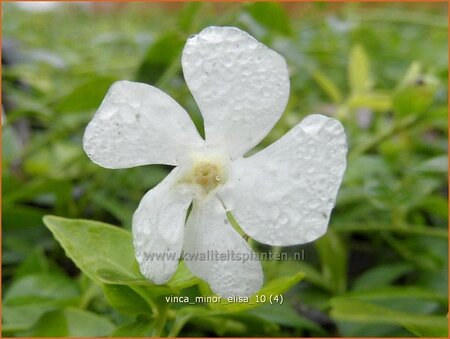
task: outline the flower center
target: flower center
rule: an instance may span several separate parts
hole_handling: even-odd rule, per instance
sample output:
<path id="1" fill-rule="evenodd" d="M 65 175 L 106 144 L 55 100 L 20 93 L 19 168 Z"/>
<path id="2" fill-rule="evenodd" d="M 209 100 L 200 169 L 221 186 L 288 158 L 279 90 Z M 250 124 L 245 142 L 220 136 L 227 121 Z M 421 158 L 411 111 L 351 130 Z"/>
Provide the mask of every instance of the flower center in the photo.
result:
<path id="1" fill-rule="evenodd" d="M 216 154 L 195 154 L 190 157 L 190 161 L 183 166 L 186 170 L 182 176 L 181 182 L 183 183 L 194 184 L 197 188 L 198 198 L 214 190 L 219 186 L 224 184 L 227 178 L 227 161 L 222 157 Z"/>
<path id="2" fill-rule="evenodd" d="M 219 185 L 223 179 L 219 166 L 215 164 L 210 163 L 202 161 L 194 165 L 191 176 L 191 182 L 192 182 L 200 186 L 207 192 L 211 191 Z"/>

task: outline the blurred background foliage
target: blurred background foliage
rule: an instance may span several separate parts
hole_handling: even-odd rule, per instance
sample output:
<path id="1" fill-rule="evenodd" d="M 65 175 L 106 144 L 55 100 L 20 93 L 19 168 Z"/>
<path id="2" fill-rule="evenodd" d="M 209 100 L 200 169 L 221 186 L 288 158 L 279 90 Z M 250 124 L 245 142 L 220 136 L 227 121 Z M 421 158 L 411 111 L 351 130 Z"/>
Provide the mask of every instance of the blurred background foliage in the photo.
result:
<path id="1" fill-rule="evenodd" d="M 447 3 L 336 3 L 261 3 L 200 3 L 172 4 L 150 3 L 42 4 L 30 9 L 30 5 L 3 3 L 2 78 L 3 133 L 2 138 L 2 252 L 3 336 L 447 336 L 448 289 L 447 100 L 448 66 Z M 263 148 L 287 132 L 306 115 L 315 112 L 337 117 L 345 126 L 349 141 L 348 167 L 327 234 L 318 241 L 304 246 L 278 249 L 289 252 L 304 250 L 305 261 L 263 262 L 266 279 L 264 294 L 284 293 L 284 305 L 198 305 L 166 304 L 160 297 L 176 291 L 189 296 L 209 294 L 208 289 L 181 269 L 170 286 L 159 290 L 144 282 L 131 283 L 118 273 L 93 269 L 109 258 L 127 267 L 133 259 L 129 233 L 90 222 L 51 218 L 45 220 L 59 242 L 44 225 L 42 217 L 49 214 L 102 221 L 130 230 L 131 216 L 145 192 L 159 182 L 170 170 L 165 166 L 148 166 L 124 170 L 106 170 L 91 163 L 81 148 L 82 132 L 113 81 L 123 79 L 143 81 L 166 91 L 188 110 L 201 132 L 202 117 L 184 81 L 180 66 L 180 54 L 187 37 L 210 25 L 238 26 L 286 57 L 291 75 L 291 96 L 285 114 L 257 149 Z M 105 242 L 90 236 L 100 229 Z M 271 249 L 253 242 L 257 252 Z M 90 233 L 79 233 L 89 227 Z"/>

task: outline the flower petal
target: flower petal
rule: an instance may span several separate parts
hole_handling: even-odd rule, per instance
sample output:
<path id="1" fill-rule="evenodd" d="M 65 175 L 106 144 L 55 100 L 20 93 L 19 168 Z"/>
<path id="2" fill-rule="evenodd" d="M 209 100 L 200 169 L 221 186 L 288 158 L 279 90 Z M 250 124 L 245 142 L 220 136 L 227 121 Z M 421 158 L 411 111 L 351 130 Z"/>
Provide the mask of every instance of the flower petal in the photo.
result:
<path id="1" fill-rule="evenodd" d="M 187 210 L 192 200 L 192 193 L 181 186 L 175 185 L 178 178 L 179 169 L 175 168 L 162 182 L 148 192 L 143 198 L 133 216 L 132 229 L 136 257 L 142 274 L 156 284 L 162 284 L 168 281 L 176 270 L 180 258 L 183 240 L 184 228 Z"/>
<path id="2" fill-rule="evenodd" d="M 224 148 L 233 159 L 245 153 L 261 141 L 271 129 L 280 117 L 286 106 L 289 94 L 289 78 L 285 59 L 279 54 L 260 43 L 248 34 L 234 27 L 209 27 L 188 40 L 183 51 L 182 64 L 185 79 L 204 117 L 206 139 L 209 146 L 217 148 Z"/>
<path id="3" fill-rule="evenodd" d="M 310 115 L 279 140 L 262 151 L 248 158 L 241 158 L 233 162 L 229 181 L 218 194 L 246 233 L 257 241 L 276 246 L 285 246 L 306 243 L 316 239 L 325 233 L 346 166 L 347 143 L 343 126 L 336 120 L 320 115 Z"/>
<path id="4" fill-rule="evenodd" d="M 165 93 L 154 87 L 141 83 L 125 81 L 118 81 L 110 87 L 103 102 L 86 129 L 83 140 L 83 144 L 85 151 L 92 161 L 106 168 L 125 168 L 149 164 L 161 164 L 176 165 L 178 158 L 191 148 L 200 147 L 203 141 L 186 111 L 175 101 Z"/>
<path id="5" fill-rule="evenodd" d="M 217 294 L 225 298 L 235 296 L 248 297 L 260 289 L 263 281 L 263 274 L 260 262 L 254 257 L 256 256 L 244 239 L 238 234 L 228 222 L 225 210 L 216 196 L 212 196 L 201 202 L 194 201 L 193 209 L 187 222 L 183 247 L 185 263 L 193 274 L 208 282 L 212 290 Z"/>

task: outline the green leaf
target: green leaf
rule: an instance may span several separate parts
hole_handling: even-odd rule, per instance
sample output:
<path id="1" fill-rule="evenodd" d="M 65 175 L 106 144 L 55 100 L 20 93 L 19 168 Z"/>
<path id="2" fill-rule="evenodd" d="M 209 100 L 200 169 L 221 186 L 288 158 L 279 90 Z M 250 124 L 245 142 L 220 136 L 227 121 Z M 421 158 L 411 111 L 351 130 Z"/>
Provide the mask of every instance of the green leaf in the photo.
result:
<path id="1" fill-rule="evenodd" d="M 447 326 L 448 319 L 444 316 L 426 315 L 410 313 L 393 310 L 366 302 L 360 300 L 342 297 L 338 297 L 331 300 L 331 316 L 338 321 L 353 322 L 371 324 L 399 324 L 414 334 L 419 328 L 421 332 L 433 333 L 437 336 L 447 336 L 448 329 Z"/>
<path id="2" fill-rule="evenodd" d="M 291 307 L 287 302 L 283 304 L 272 304 L 274 305 L 267 304 L 257 308 L 250 310 L 249 313 L 256 316 L 264 319 L 268 321 L 273 322 L 280 325 L 294 328 L 310 330 L 321 335 L 326 335 L 326 332 L 318 325 L 312 321 L 305 318 L 301 316 L 294 310 Z"/>
<path id="3" fill-rule="evenodd" d="M 445 174 L 448 173 L 448 156 L 446 155 L 440 155 L 427 160 L 421 163 L 415 170 L 420 172 L 435 173 L 441 173 Z"/>
<path id="4" fill-rule="evenodd" d="M 2 127 L 2 160 L 6 163 L 14 158 L 18 154 L 20 153 L 23 148 L 23 146 L 18 135 L 11 125 L 8 124 Z M 3 121 L 4 125 L 7 123 Z"/>
<path id="5" fill-rule="evenodd" d="M 121 338 L 130 337 L 150 337 L 152 330 L 154 326 L 154 321 L 150 317 L 143 315 L 139 315 L 135 321 L 129 324 L 123 325 L 117 328 L 111 335 L 111 337 L 123 337 Z"/>
<path id="6" fill-rule="evenodd" d="M 130 225 L 134 211 L 125 205 L 120 203 L 117 199 L 112 198 L 111 196 L 106 193 L 100 192 L 93 192 L 91 195 L 91 199 L 96 205 L 100 206 L 117 218 L 123 225 Z"/>
<path id="7" fill-rule="evenodd" d="M 352 97 L 349 101 L 349 106 L 353 108 L 367 108 L 377 112 L 384 112 L 388 111 L 392 109 L 392 99 L 390 94 L 382 93 L 370 93 L 366 94 L 359 94 Z"/>
<path id="8" fill-rule="evenodd" d="M 434 291 L 427 289 L 415 286 L 390 286 L 386 287 L 375 288 L 370 290 L 355 291 L 347 293 L 341 296 L 343 297 L 356 298 L 362 300 L 388 300 L 411 299 L 420 299 L 437 301 L 446 305 L 447 301 L 447 297 L 439 294 Z"/>
<path id="9" fill-rule="evenodd" d="M 186 306 L 181 309 L 176 313 L 175 320 L 169 333 L 167 337 L 177 337 L 179 333 L 186 323 L 190 320 L 197 317 L 214 314 L 220 314 L 220 312 L 211 311 L 210 309 L 200 306 Z"/>
<path id="10" fill-rule="evenodd" d="M 443 325 L 444 324 L 429 326 L 431 325 L 422 325 L 408 322 L 407 324 L 404 324 L 405 328 L 417 336 L 424 337 L 441 337 L 448 338 L 448 327 Z M 441 322 L 446 321 L 446 317 L 441 317 Z"/>
<path id="11" fill-rule="evenodd" d="M 5 183 L 5 187 L 11 192 L 4 198 L 3 203 L 11 203 L 36 199 L 41 196 L 50 196 L 50 198 L 55 200 L 55 205 L 60 200 L 64 201 L 71 196 L 71 183 L 66 181 L 43 178 L 36 178 L 36 179 L 27 183 L 27 185 L 19 186 L 20 182 L 16 182 L 12 187 Z"/>
<path id="12" fill-rule="evenodd" d="M 81 163 L 76 161 L 76 160 L 85 156 L 79 144 L 72 142 L 59 141 L 58 143 L 52 144 L 45 148 L 42 148 L 29 155 L 24 163 L 24 167 L 27 173 L 36 177 L 44 177 L 63 180 L 75 177 L 80 177 L 85 173 Z"/>
<path id="13" fill-rule="evenodd" d="M 173 62 L 177 71 L 180 67 L 178 57 L 179 59 L 185 40 L 179 33 L 170 31 L 162 35 L 151 45 L 138 70 L 136 77 L 137 81 L 154 84 L 160 80 L 165 73 L 171 66 Z"/>
<path id="14" fill-rule="evenodd" d="M 43 337 L 93 337 L 108 336 L 112 333 L 114 326 L 108 319 L 91 312 L 73 308 L 68 308 L 63 310 L 51 312 L 44 315 L 34 327 L 25 333 L 26 336 Z"/>
<path id="15" fill-rule="evenodd" d="M 68 278 L 60 274 L 54 273 L 38 274 L 28 275 L 14 282 L 11 286 L 5 293 L 3 300 L 3 323 L 10 331 L 27 329 L 35 323 L 44 314 L 49 311 L 57 309 L 65 305 L 75 305 L 79 296 L 79 291 L 75 282 Z"/>
<path id="16" fill-rule="evenodd" d="M 312 284 L 313 284 L 324 289 L 332 291 L 333 289 L 333 285 L 329 285 L 328 283 L 329 282 L 324 280 L 322 274 L 312 265 L 303 261 L 296 262 L 296 264 L 297 269 L 305 273 L 305 277 L 304 279 Z"/>
<path id="17" fill-rule="evenodd" d="M 5 305 L 24 304 L 18 301 L 20 300 L 30 299 L 39 300 L 72 300 L 78 296 L 79 292 L 75 282 L 68 278 L 60 274 L 54 273 L 45 273 L 39 274 L 28 275 L 14 282 L 5 293 L 3 300 Z"/>
<path id="18" fill-rule="evenodd" d="M 123 285 L 137 285 L 152 289 L 153 293 L 164 294 L 178 291 L 198 283 L 198 279 L 193 276 L 184 264 L 180 263 L 177 270 L 171 280 L 164 285 L 155 285 L 145 278 L 140 272 L 135 257 L 131 233 L 118 227 L 95 221 L 75 219 L 68 219 L 52 216 L 44 216 L 44 222 L 64 249 L 66 253 L 83 272 L 92 279 L 101 283 Z"/>
<path id="19" fill-rule="evenodd" d="M 34 253 L 36 245 L 43 249 L 51 248 L 51 244 L 48 233 L 42 226 L 42 217 L 46 211 L 37 208 L 16 203 L 12 204 L 7 204 L 2 201 L 2 229 L 4 254 L 2 260 L 2 264 L 9 264 L 21 262 Z"/>
<path id="20" fill-rule="evenodd" d="M 122 285 L 115 285 L 103 284 L 103 291 L 108 302 L 116 309 L 120 312 L 128 314 L 149 314 L 152 312 L 151 309 L 145 300 L 141 296 L 128 286 Z"/>
<path id="21" fill-rule="evenodd" d="M 181 261 L 178 266 L 177 270 L 172 278 L 167 283 L 167 284 L 172 290 L 177 291 L 181 290 L 188 287 L 192 286 L 198 283 L 199 279 L 192 274 L 185 264 L 184 261 Z"/>
<path id="22" fill-rule="evenodd" d="M 419 63 L 415 62 L 410 65 L 410 66 L 401 82 L 400 82 L 394 95 L 393 106 L 395 112 L 401 115 L 417 114 L 424 113 L 432 104 L 436 93 L 439 87 L 439 80 L 430 74 L 425 74 L 422 67 Z"/>
<path id="23" fill-rule="evenodd" d="M 18 267 L 14 273 L 14 278 L 16 279 L 24 277 L 28 275 L 34 274 L 51 273 L 51 271 L 55 271 L 59 272 L 60 268 L 50 262 L 43 252 L 41 248 L 34 249 Z"/>
<path id="24" fill-rule="evenodd" d="M 101 283 L 96 273 L 99 269 L 107 269 L 116 272 L 133 279 L 144 279 L 137 268 L 131 234 L 123 229 L 103 223 L 89 220 L 69 219 L 53 216 L 44 216 L 43 221 L 53 234 L 55 238 L 65 250 L 67 256 L 71 258 L 80 270 L 92 279 Z"/>
<path id="25" fill-rule="evenodd" d="M 356 291 L 365 290 L 389 285 L 396 280 L 400 278 L 413 270 L 413 266 L 403 263 L 397 264 L 386 264 L 378 266 L 368 270 L 362 274 L 354 281 L 353 286 L 353 290 Z"/>
<path id="26" fill-rule="evenodd" d="M 108 89 L 118 79 L 111 77 L 94 77 L 71 90 L 71 92 L 58 100 L 58 104 L 56 104 L 55 110 L 65 113 L 75 113 L 88 111 L 97 109 L 100 105 Z"/>
<path id="27" fill-rule="evenodd" d="M 178 24 L 180 28 L 183 32 L 190 32 L 195 30 L 198 24 L 198 20 L 195 20 L 198 18 L 198 14 L 203 5 L 201 2 L 186 2 L 183 8 L 178 15 Z"/>
<path id="28" fill-rule="evenodd" d="M 131 276 L 118 271 L 113 269 L 101 268 L 96 271 L 96 278 L 101 282 L 106 284 L 129 285 L 141 285 L 145 286 L 151 283 L 145 277 L 141 277 Z"/>
<path id="29" fill-rule="evenodd" d="M 152 283 L 143 277 L 132 276 L 113 269 L 104 268 L 100 268 L 95 272 L 96 280 L 106 284 L 129 285 L 141 285 L 145 286 Z"/>
<path id="30" fill-rule="evenodd" d="M 114 270 L 104 269 L 99 269 L 96 273 L 98 279 L 102 282 L 106 284 L 131 285 L 152 287 L 155 293 L 159 293 L 178 292 L 183 289 L 197 284 L 199 280 L 189 271 L 183 261 L 181 261 L 178 266 L 177 270 L 172 278 L 164 285 L 154 285 L 144 277 L 131 277 Z"/>
<path id="31" fill-rule="evenodd" d="M 414 83 L 415 80 L 419 78 L 422 72 L 422 66 L 419 62 L 415 61 L 414 60 L 409 66 L 404 76 L 398 84 L 397 90 L 399 90 L 408 86 L 412 83 Z"/>
<path id="32" fill-rule="evenodd" d="M 190 321 L 191 325 L 195 328 L 197 328 L 204 332 L 209 333 L 213 332 L 215 336 L 220 337 L 240 337 L 251 327 L 247 325 L 249 321 L 248 316 L 243 315 L 236 319 L 234 319 L 229 316 L 219 316 L 211 315 L 213 316 L 193 317 Z M 259 321 L 260 327 L 257 329 L 261 329 L 262 323 L 261 319 Z M 273 329 L 274 325 L 270 324 L 272 328 Z"/>
<path id="33" fill-rule="evenodd" d="M 417 203 L 416 207 L 424 210 L 432 215 L 440 217 L 446 220 L 448 219 L 448 200 L 444 197 L 435 195 L 431 196 L 430 195 L 421 201 Z M 441 231 L 447 235 L 447 230 L 443 229 Z M 431 229 L 429 226 L 427 229 Z M 435 229 L 438 230 L 440 229 Z"/>
<path id="34" fill-rule="evenodd" d="M 258 292 L 253 296 L 249 298 L 248 302 L 229 302 L 227 299 L 223 300 L 219 303 L 210 303 L 210 307 L 214 310 L 217 310 L 229 312 L 238 312 L 254 308 L 266 303 L 274 303 L 273 297 L 281 295 L 295 285 L 304 278 L 305 274 L 303 272 L 299 272 L 291 276 L 286 276 L 275 279 L 269 282 Z"/>
<path id="35" fill-rule="evenodd" d="M 349 58 L 349 62 L 348 73 L 350 89 L 353 95 L 363 94 L 369 90 L 371 85 L 369 71 L 369 62 L 368 57 L 364 49 L 361 45 L 355 45 L 351 50 Z"/>
<path id="36" fill-rule="evenodd" d="M 341 240 L 339 235 L 331 230 L 328 230 L 325 235 L 315 242 L 315 246 L 319 254 L 322 270 L 323 279 L 327 282 L 327 285 L 332 287 L 335 293 L 341 293 L 346 290 L 347 280 L 347 251 Z"/>
<path id="37" fill-rule="evenodd" d="M 274 31 L 283 34 L 288 35 L 292 33 L 292 29 L 290 25 L 290 21 L 288 16 L 281 4 L 274 2 L 254 2 L 252 3 L 246 3 L 246 9 L 255 20 L 269 31 Z"/>

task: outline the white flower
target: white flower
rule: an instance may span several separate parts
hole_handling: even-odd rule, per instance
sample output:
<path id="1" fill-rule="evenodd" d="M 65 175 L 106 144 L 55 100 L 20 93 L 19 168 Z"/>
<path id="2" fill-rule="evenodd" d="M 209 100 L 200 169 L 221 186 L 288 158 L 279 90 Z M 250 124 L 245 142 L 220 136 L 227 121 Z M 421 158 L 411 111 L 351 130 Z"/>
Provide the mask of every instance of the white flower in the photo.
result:
<path id="1" fill-rule="evenodd" d="M 287 103 L 289 92 L 288 70 L 284 58 L 239 29 L 230 27 L 209 27 L 188 40 L 182 54 L 182 66 L 185 79 L 203 115 L 206 140 L 201 138 L 186 111 L 164 92 L 147 84 L 119 81 L 112 85 L 99 109 L 86 129 L 83 142 L 85 151 L 94 162 L 106 168 L 124 168 L 152 164 L 164 164 L 176 166 L 164 180 L 145 195 L 134 215 L 132 224 L 136 257 L 142 273 L 157 285 L 168 281 L 176 270 L 182 250 L 186 264 L 193 274 L 208 282 L 214 292 L 221 296 L 250 296 L 261 288 L 263 281 L 262 265 L 256 260 L 244 260 L 254 255 L 247 243 L 227 221 L 226 211 L 230 210 L 246 234 L 258 241 L 273 246 L 282 246 L 307 243 L 319 237 L 325 233 L 346 165 L 347 143 L 342 125 L 336 120 L 320 115 L 310 115 L 279 140 L 265 149 L 249 157 L 242 157 L 263 139 L 279 119 Z M 186 222 L 186 215 L 191 202 L 194 206 Z"/>

